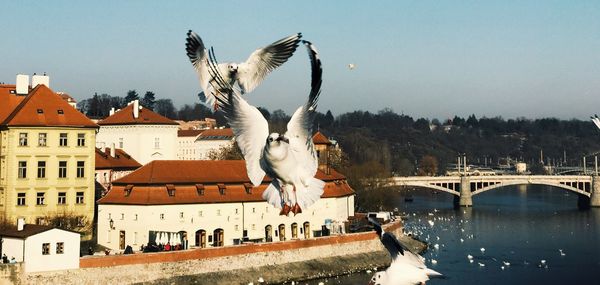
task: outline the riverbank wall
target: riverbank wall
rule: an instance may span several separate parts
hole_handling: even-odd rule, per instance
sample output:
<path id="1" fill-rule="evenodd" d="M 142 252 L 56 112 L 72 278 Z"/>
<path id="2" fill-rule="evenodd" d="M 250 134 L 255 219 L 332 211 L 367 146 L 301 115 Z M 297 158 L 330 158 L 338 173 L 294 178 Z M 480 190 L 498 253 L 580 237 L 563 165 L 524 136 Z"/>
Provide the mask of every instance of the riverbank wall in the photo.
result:
<path id="1" fill-rule="evenodd" d="M 182 251 L 153 253 L 141 253 L 129 255 L 94 256 L 80 258 L 80 269 L 26 274 L 19 270 L 7 271 L 1 283 L 10 284 L 180 284 L 247 284 L 251 282 L 257 283 L 258 278 L 263 278 L 266 283 L 280 283 L 292 280 L 302 280 L 343 274 L 388 265 L 391 260 L 374 232 L 365 232 L 301 240 L 255 244 L 251 244 L 214 248 L 194 249 Z M 402 236 L 402 221 L 396 221 L 385 226 L 386 230 L 407 241 L 418 251 L 422 250 L 423 244 Z"/>

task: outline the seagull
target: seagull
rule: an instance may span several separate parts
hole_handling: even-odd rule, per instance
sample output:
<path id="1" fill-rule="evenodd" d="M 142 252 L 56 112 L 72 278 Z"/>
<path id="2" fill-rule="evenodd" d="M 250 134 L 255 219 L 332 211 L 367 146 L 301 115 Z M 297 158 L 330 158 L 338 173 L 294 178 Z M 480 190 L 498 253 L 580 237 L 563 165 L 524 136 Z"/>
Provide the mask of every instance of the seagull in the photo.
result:
<path id="1" fill-rule="evenodd" d="M 250 92 L 256 88 L 264 79 L 269 73 L 284 63 L 293 55 L 299 44 L 302 36 L 300 32 L 279 40 L 265 47 L 255 50 L 244 63 L 222 63 L 217 65 L 220 75 L 225 82 L 232 86 L 238 85 L 242 94 Z M 201 38 L 194 32 L 189 30 L 187 34 L 186 45 L 186 52 L 198 75 L 201 87 L 203 91 L 199 94 L 199 98 L 210 105 L 216 110 L 217 106 L 215 99 L 210 90 L 212 81 L 214 81 L 214 77 L 209 73 L 209 58 L 208 53 Z"/>
<path id="2" fill-rule="evenodd" d="M 392 257 L 392 264 L 384 271 L 376 272 L 374 276 L 370 280 L 369 284 L 393 285 L 406 284 L 420 284 L 429 280 L 429 277 L 441 277 L 442 274 L 426 267 L 424 258 L 419 255 L 412 252 L 407 246 L 402 243 L 391 233 L 385 232 L 379 223 L 374 218 L 368 218 L 369 222 L 373 224 L 376 231 L 380 238 L 380 240 Z M 433 259 L 431 259 L 432 264 L 438 263 Z"/>
<path id="3" fill-rule="evenodd" d="M 591 118 L 595 125 L 599 128 L 600 128 L 600 119 L 597 114 L 591 117 Z"/>
<path id="4" fill-rule="evenodd" d="M 348 63 L 348 67 L 351 71 L 352 70 L 357 66 L 354 64 L 350 63 L 349 65 Z"/>
<path id="5" fill-rule="evenodd" d="M 271 183 L 263 193 L 262 197 L 270 204 L 281 209 L 280 215 L 288 215 L 290 211 L 297 215 L 320 199 L 325 183 L 315 178 L 318 164 L 317 155 L 312 139 L 312 128 L 316 113 L 317 102 L 321 91 L 322 75 L 322 66 L 316 49 L 309 41 L 303 41 L 308 51 L 311 62 L 312 75 L 311 82 L 311 90 L 306 103 L 295 111 L 287 125 L 287 132 L 283 134 L 273 133 L 269 134 L 268 122 L 257 108 L 251 105 L 241 97 L 241 93 L 222 77 L 213 52 L 209 53 L 209 76 L 216 78 L 212 83 L 214 90 L 221 90 L 214 93 L 219 110 L 224 114 L 234 133 L 235 139 L 246 161 L 247 173 L 253 185 L 257 186 L 261 184 L 265 174 L 273 179 Z"/>

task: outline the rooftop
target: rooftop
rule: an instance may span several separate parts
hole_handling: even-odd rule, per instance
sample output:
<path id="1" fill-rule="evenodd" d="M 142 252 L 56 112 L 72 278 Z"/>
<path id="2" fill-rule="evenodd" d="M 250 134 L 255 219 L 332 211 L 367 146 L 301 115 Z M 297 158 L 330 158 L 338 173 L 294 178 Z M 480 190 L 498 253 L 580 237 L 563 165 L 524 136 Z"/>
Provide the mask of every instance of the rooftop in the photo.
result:
<path id="1" fill-rule="evenodd" d="M 195 137 L 201 134 L 204 130 L 178 130 L 177 136 L 180 137 Z"/>
<path id="2" fill-rule="evenodd" d="M 114 157 L 110 155 L 110 148 L 105 148 L 104 152 L 100 148 L 96 148 L 95 155 L 95 169 L 136 169 L 142 166 L 142 165 L 129 155 L 125 151 L 121 149 L 115 149 L 115 155 Z"/>
<path id="3" fill-rule="evenodd" d="M 139 115 L 135 119 L 133 112 L 133 108 L 134 104 L 129 104 L 129 105 L 120 110 L 116 112 L 112 115 L 98 122 L 98 125 L 133 125 L 137 124 L 154 125 L 179 125 L 178 123 L 155 112 L 140 105 Z"/>
<path id="4" fill-rule="evenodd" d="M 22 231 L 18 231 L 16 226 L 8 227 L 10 228 L 0 229 L 0 236 L 5 237 L 10 237 L 19 238 L 23 239 L 52 229 L 55 227 L 41 225 L 29 224 L 25 224 Z"/>
<path id="5" fill-rule="evenodd" d="M 313 136 L 313 143 L 316 144 L 324 144 L 331 145 L 332 143 L 328 138 L 319 131 L 317 131 Z"/>
<path id="6" fill-rule="evenodd" d="M 208 129 L 203 131 L 200 135 L 198 139 L 199 140 L 229 140 L 233 138 L 234 136 L 233 132 L 231 128 L 225 128 L 223 129 Z"/>
<path id="7" fill-rule="evenodd" d="M 53 127 L 57 126 L 64 127 L 97 128 L 97 125 L 84 115 L 71 106 L 57 94 L 43 84 L 34 87 L 26 96 L 19 96 L 13 93 L 15 89 L 14 85 L 0 85 L 0 118 L 2 126 L 46 126 Z"/>

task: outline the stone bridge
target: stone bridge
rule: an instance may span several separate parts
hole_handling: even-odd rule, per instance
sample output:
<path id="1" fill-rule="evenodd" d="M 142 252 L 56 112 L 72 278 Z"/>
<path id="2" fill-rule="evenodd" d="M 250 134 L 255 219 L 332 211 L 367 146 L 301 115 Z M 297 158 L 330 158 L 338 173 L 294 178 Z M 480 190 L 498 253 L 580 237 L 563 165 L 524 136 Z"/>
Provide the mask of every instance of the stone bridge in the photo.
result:
<path id="1" fill-rule="evenodd" d="M 511 185 L 534 184 L 551 186 L 573 192 L 578 194 L 579 198 L 579 206 L 584 208 L 588 206 L 596 207 L 600 207 L 600 176 L 576 175 L 565 176 L 555 175 L 501 175 L 499 176 L 451 176 L 429 177 L 424 176 L 404 177 L 392 177 L 387 180 L 386 186 L 397 186 L 420 187 L 449 193 L 456 196 L 455 200 L 458 206 L 473 206 L 472 196 L 491 190 Z"/>

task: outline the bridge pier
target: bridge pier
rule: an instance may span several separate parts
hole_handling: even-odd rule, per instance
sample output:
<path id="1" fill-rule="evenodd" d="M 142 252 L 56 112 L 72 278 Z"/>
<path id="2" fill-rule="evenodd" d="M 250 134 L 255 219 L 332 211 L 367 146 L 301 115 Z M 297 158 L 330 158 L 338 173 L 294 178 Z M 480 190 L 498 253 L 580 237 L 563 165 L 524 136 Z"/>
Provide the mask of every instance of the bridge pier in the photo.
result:
<path id="1" fill-rule="evenodd" d="M 454 199 L 455 206 L 464 207 L 472 207 L 473 203 L 472 200 L 472 196 L 470 184 L 470 179 L 466 176 L 462 176 L 460 180 L 460 187 L 459 192 L 460 194 L 457 198 L 455 195 L 455 201 Z"/>
<path id="2" fill-rule="evenodd" d="M 592 178 L 592 185 L 591 194 L 589 200 L 589 205 L 592 207 L 600 207 L 600 177 L 596 175 L 595 174 Z"/>

